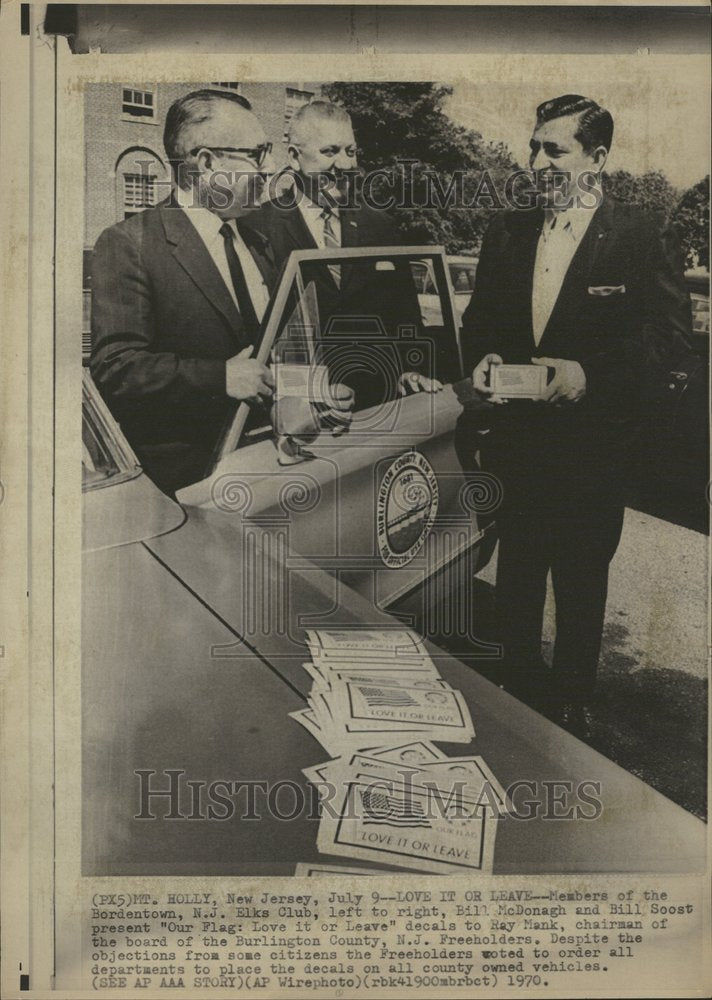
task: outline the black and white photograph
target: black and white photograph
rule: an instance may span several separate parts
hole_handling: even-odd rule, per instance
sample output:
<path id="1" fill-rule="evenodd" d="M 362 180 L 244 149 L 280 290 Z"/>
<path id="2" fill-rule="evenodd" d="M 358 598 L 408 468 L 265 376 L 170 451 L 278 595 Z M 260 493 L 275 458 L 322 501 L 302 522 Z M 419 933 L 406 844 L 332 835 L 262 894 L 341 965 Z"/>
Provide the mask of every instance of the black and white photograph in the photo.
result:
<path id="1" fill-rule="evenodd" d="M 3 150 L 12 171 L 6 314 L 20 317 L 4 352 L 24 388 L 25 456 L 9 445 L 1 471 L 0 520 L 8 556 L 29 567 L 7 591 L 7 618 L 28 601 L 0 652 L 9 659 L 6 744 L 24 775 L 4 799 L 15 810 L 4 855 L 19 920 L 6 930 L 5 995 L 224 996 L 520 996 L 703 996 L 710 983 L 707 797 L 709 705 L 709 12 L 699 7 L 252 5 L 22 5 L 2 28 L 22 41 L 7 69 L 29 82 L 16 108 L 1 107 L 29 151 L 24 170 Z"/>

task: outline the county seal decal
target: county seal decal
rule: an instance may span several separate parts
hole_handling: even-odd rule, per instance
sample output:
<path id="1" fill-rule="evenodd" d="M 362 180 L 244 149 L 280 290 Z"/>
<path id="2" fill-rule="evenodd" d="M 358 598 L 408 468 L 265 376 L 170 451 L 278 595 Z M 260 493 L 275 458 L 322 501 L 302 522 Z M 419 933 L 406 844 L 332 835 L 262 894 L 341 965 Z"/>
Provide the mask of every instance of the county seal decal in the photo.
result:
<path id="1" fill-rule="evenodd" d="M 432 528 L 438 510 L 438 488 L 435 473 L 426 458 L 414 449 L 403 454 L 393 461 L 384 474 L 380 484 L 377 500 L 377 534 L 379 553 L 384 564 L 390 568 L 399 568 L 413 560 L 422 547 Z"/>

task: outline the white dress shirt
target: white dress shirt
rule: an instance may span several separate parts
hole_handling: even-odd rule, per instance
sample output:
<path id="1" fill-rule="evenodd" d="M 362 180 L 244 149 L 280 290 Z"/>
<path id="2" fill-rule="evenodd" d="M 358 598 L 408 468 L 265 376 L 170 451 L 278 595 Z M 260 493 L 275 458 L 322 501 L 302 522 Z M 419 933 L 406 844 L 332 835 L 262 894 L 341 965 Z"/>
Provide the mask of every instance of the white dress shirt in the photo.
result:
<path id="1" fill-rule="evenodd" d="M 238 231 L 234 220 L 224 220 L 204 207 L 192 204 L 193 194 L 175 187 L 176 199 L 188 218 L 192 223 L 214 262 L 239 312 L 240 306 L 236 296 L 225 251 L 225 244 L 220 229 L 225 221 L 229 222 L 234 234 L 234 246 L 241 264 L 257 319 L 261 321 L 269 301 L 269 293 L 257 264 Z"/>
<path id="2" fill-rule="evenodd" d="M 538 242 L 533 275 L 532 306 L 532 323 L 535 342 L 538 346 L 560 293 L 566 275 L 575 253 L 588 228 L 594 213 L 592 209 L 579 207 L 559 212 L 546 211 L 544 225 Z"/>
<path id="3" fill-rule="evenodd" d="M 318 248 L 325 249 L 324 227 L 323 208 L 306 197 L 302 197 L 299 201 L 299 209 L 306 224 Z M 341 245 L 341 223 L 337 209 L 333 208 L 330 215 L 331 227 L 335 238 Z"/>

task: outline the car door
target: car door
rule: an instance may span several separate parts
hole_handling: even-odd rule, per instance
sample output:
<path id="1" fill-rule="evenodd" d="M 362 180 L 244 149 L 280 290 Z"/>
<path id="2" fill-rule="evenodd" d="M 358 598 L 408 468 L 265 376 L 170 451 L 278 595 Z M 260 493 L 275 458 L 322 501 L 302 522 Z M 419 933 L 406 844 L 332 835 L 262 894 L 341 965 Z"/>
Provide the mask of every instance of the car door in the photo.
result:
<path id="1" fill-rule="evenodd" d="M 457 565 L 470 575 L 491 552 L 491 514 L 498 502 L 496 484 L 476 469 L 465 474 L 455 448 L 455 431 L 465 409 L 479 407 L 463 374 L 453 298 L 443 251 L 432 247 L 413 247 L 293 252 L 273 300 L 259 356 L 275 365 L 277 385 L 274 426 L 253 426 L 248 408 L 242 405 L 209 477 L 178 494 L 181 503 L 209 507 L 258 522 L 265 532 L 287 530 L 287 551 L 314 562 L 384 608 Z M 383 273 L 390 268 L 428 267 L 428 314 L 400 325 L 396 342 L 366 301 L 359 316 L 339 317 L 340 329 L 321 328 L 314 289 L 303 281 L 303 267 L 317 260 L 325 265 L 342 263 Z M 289 423 L 280 413 L 309 413 L 323 405 L 323 383 L 334 380 L 333 369 L 319 363 L 335 343 L 358 344 L 359 357 L 402 371 L 392 382 L 394 391 L 374 405 L 356 408 L 349 431 L 335 436 L 328 426 L 302 438 L 301 455 L 285 455 L 283 438 L 289 439 Z M 410 392 L 407 374 L 410 367 L 444 383 L 438 392 Z M 438 324 L 433 324 L 432 295 L 437 295 Z M 350 331 L 350 341 L 342 336 L 344 324 Z"/>

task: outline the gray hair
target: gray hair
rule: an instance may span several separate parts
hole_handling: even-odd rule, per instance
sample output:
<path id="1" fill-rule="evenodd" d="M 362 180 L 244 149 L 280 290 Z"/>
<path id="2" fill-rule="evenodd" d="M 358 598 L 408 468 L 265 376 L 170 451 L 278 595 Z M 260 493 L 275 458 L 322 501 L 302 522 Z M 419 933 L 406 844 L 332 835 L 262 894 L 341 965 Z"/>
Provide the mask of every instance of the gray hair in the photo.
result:
<path id="1" fill-rule="evenodd" d="M 174 171 L 185 158 L 187 152 L 184 148 L 182 140 L 184 132 L 188 126 L 199 124 L 211 119 L 213 107 L 217 101 L 229 101 L 248 111 L 252 111 L 252 106 L 247 99 L 232 91 L 203 89 L 188 93 L 174 102 L 169 109 L 165 123 L 163 139 L 165 149 Z"/>
<path id="2" fill-rule="evenodd" d="M 351 123 L 351 118 L 344 108 L 329 101 L 323 100 L 315 100 L 298 109 L 293 115 L 289 123 L 288 132 L 288 144 L 299 145 L 308 131 L 311 124 L 316 121 L 333 120 Z"/>

